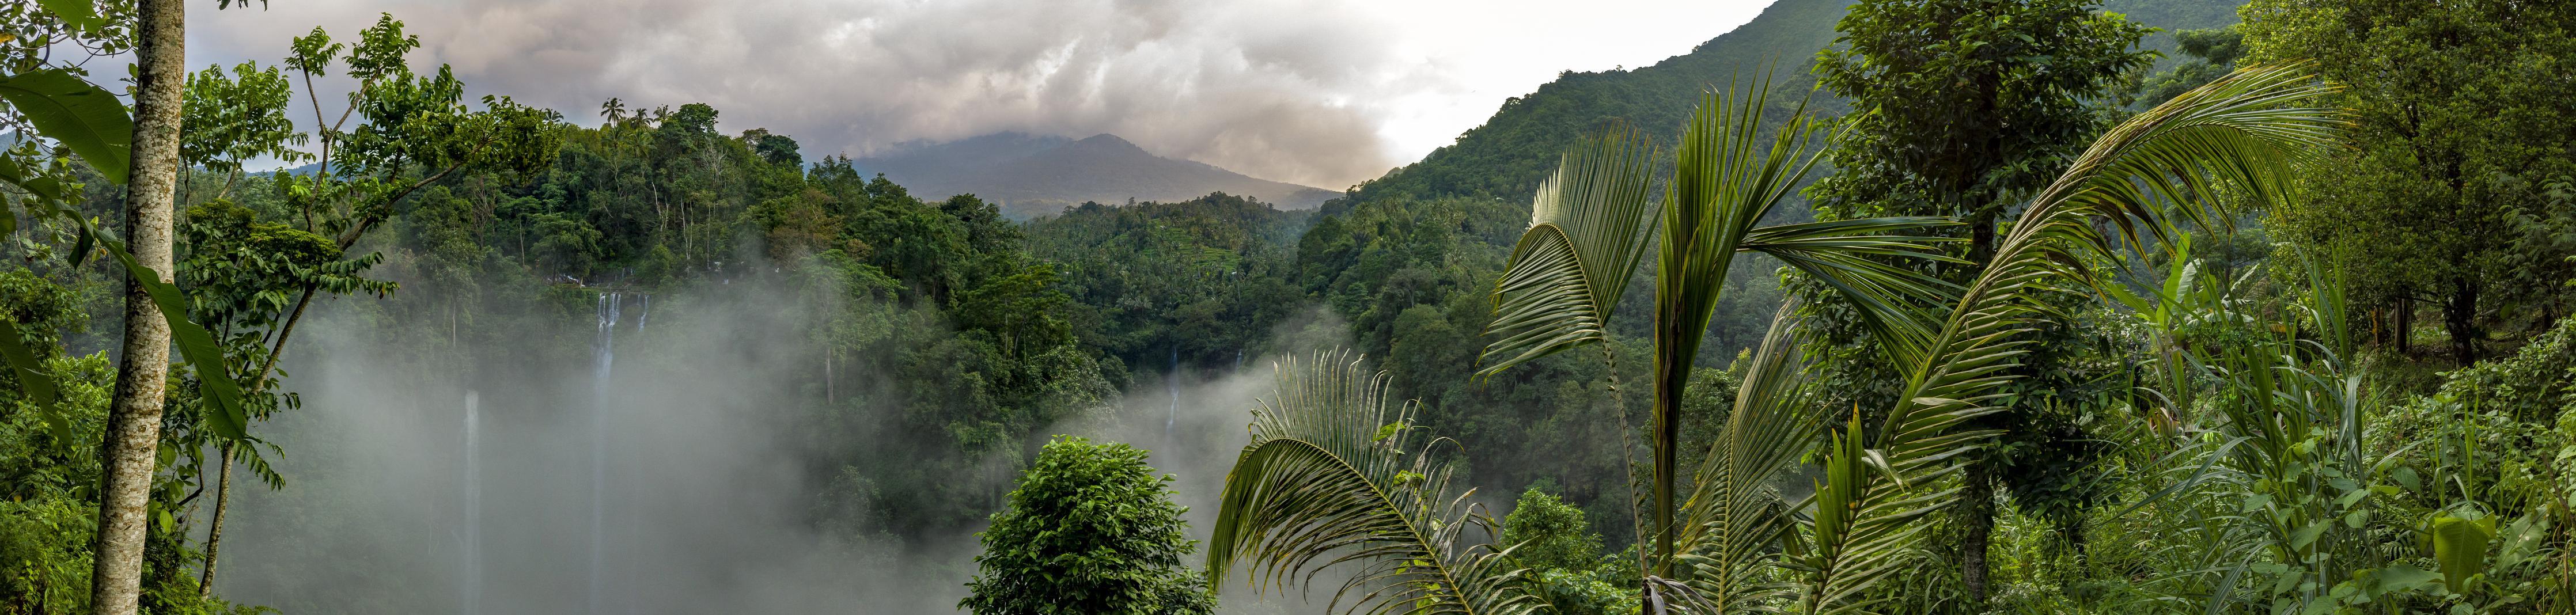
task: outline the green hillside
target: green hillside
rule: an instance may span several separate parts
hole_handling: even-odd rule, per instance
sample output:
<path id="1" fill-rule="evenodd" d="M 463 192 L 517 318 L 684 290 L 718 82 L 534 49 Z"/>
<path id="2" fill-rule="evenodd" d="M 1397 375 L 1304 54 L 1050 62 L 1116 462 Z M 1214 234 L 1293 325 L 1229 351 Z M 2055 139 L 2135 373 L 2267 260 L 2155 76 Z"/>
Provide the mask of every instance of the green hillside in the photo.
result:
<path id="1" fill-rule="evenodd" d="M 1777 62 L 1773 88 L 1791 95 L 1809 90 L 1814 80 L 1808 70 L 1815 52 L 1835 41 L 1834 27 L 1852 0 L 1779 0 L 1750 22 L 1701 44 L 1689 52 L 1643 68 L 1597 72 L 1566 72 L 1529 95 L 1507 99 L 1486 123 L 1461 135 L 1454 144 L 1433 151 L 1423 159 L 1358 186 L 1353 196 L 1325 206 L 1326 215 L 1346 210 L 1355 202 L 1399 197 L 1474 196 L 1523 201 L 1553 167 L 1558 153 L 1582 136 L 1619 121 L 1633 125 L 1665 144 L 1677 138 L 1683 121 L 1703 90 Z M 2237 0 L 2109 0 L 2102 8 L 2166 30 L 2216 27 L 2235 22 Z M 2141 44 L 2150 49 L 2167 50 L 2173 45 L 2170 34 L 2158 33 Z M 1838 104 L 1820 94 L 1817 103 L 1831 109 Z"/>

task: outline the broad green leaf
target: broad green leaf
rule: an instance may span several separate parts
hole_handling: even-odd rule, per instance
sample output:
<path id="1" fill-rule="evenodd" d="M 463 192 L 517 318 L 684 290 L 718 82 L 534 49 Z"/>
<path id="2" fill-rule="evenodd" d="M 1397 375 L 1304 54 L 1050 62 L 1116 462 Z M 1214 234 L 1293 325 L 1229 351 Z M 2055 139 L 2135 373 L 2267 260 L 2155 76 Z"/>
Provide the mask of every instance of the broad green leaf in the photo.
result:
<path id="1" fill-rule="evenodd" d="M 2311 544 L 2325 531 L 2329 528 L 2331 522 L 2325 521 L 2319 521 L 2300 528 L 2292 532 L 2290 539 L 2290 547 L 2295 550 L 2303 550 Z"/>
<path id="2" fill-rule="evenodd" d="M 67 25 L 79 30 L 92 31 L 104 23 L 92 0 L 36 0 L 38 4 L 53 14 Z"/>
<path id="3" fill-rule="evenodd" d="M 67 25 L 86 31 L 94 30 L 103 23 L 92 0 L 38 0 L 38 4 L 53 13 Z"/>
<path id="4" fill-rule="evenodd" d="M 2382 594 L 2399 591 L 2409 591 L 2421 588 L 2441 580 L 2441 575 L 2405 564 L 2396 564 L 2373 572 L 2378 586 L 2378 593 Z"/>
<path id="5" fill-rule="evenodd" d="M 108 237 L 89 220 L 80 218 L 66 210 L 57 210 L 55 214 L 70 219 L 81 227 L 82 252 L 92 241 L 115 257 L 131 277 L 145 288 L 171 329 L 171 344 L 199 374 L 199 397 L 209 406 L 208 422 L 215 434 L 221 437 L 237 439 L 246 437 L 247 416 L 240 389 L 226 366 L 221 348 L 211 334 L 188 318 L 188 300 L 175 285 L 161 279 L 157 273 L 141 265 L 126 248 L 124 243 Z"/>
<path id="6" fill-rule="evenodd" d="M 209 406 L 208 421 L 216 435 L 236 439 L 245 438 L 248 419 L 240 391 L 225 363 L 221 348 L 211 334 L 188 318 L 188 300 L 174 285 L 158 279 L 156 273 L 135 261 L 131 254 L 119 246 L 111 252 L 125 265 L 129 275 L 140 280 L 171 329 L 171 344 L 198 373 L 201 399 Z"/>
<path id="7" fill-rule="evenodd" d="M 2496 535 L 2494 517 L 2483 517 L 2472 520 L 2446 514 L 2434 518 L 2430 532 L 2436 562 L 2444 577 L 2446 586 L 2453 592 L 2466 593 L 2465 583 L 2468 577 L 2485 571 L 2487 547 Z"/>
<path id="8" fill-rule="evenodd" d="M 65 70 L 47 69 L 0 78 L 0 100 L 5 100 L 43 136 L 62 142 L 92 167 L 114 182 L 122 184 L 128 180 L 133 123 L 122 102 L 113 94 Z"/>

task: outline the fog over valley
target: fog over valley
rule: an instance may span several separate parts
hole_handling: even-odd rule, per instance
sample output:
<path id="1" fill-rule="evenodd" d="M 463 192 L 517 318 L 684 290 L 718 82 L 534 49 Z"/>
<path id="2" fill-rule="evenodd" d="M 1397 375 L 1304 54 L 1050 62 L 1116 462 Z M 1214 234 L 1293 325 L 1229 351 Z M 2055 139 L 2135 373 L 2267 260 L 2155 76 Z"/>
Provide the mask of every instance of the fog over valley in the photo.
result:
<path id="1" fill-rule="evenodd" d="M 0 0 L 0 570 L 0 615 L 925 613 L 1157 615 L 2576 614 L 2576 112 L 2576 6 L 2499 0 L 1398 0 L 748 0 L 714 3 L 662 0 Z"/>

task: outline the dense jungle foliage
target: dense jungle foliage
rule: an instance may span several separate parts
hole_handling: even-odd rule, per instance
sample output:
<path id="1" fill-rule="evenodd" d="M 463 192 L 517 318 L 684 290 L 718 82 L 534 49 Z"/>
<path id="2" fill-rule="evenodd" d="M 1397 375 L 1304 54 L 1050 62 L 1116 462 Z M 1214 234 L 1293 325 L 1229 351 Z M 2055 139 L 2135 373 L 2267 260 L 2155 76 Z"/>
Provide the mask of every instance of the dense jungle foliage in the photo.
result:
<path id="1" fill-rule="evenodd" d="M 716 107 L 603 104 L 595 117 L 569 117 L 495 97 L 470 101 L 448 67 L 414 64 L 418 41 L 390 14 L 360 33 L 311 32 L 284 58 L 189 73 L 177 201 L 178 312 L 206 331 L 220 363 L 175 362 L 150 495 L 141 609 L 155 613 L 258 612 L 213 592 L 223 526 L 281 521 L 223 515 L 228 491 L 283 486 L 262 422 L 304 408 L 286 358 L 308 309 L 372 328 L 404 364 L 499 380 L 524 364 L 577 362 L 589 339 L 527 337 L 591 319 L 601 295 L 771 283 L 820 308 L 764 323 L 814 348 L 791 400 L 797 469 L 812 487 L 801 521 L 837 537 L 901 544 L 984 529 L 965 611 L 1200 613 L 1247 579 L 1369 612 L 2566 613 L 2576 602 L 2576 219 L 2575 10 L 2507 1 L 1784 0 L 1743 28 L 1652 68 L 1563 75 L 1440 150 L 1307 213 L 1224 193 L 1173 203 L 1085 204 L 1019 223 L 972 194 L 927 198 L 765 129 L 722 131 Z M 0 419 L 0 614 L 90 611 L 106 434 L 124 320 L 123 179 L 10 97 L 9 218 L 0 305 L 16 332 Z M 1141 447 L 1050 437 L 1162 379 L 1266 372 L 1282 363 L 1211 525 L 1191 532 Z M 130 2 L 75 16 L 47 3 L 0 3 L 13 37 L 116 53 L 132 47 Z M 109 82 L 12 44 L 7 83 Z M 294 94 L 328 79 L 357 92 L 343 105 Z M 313 603 L 287 610 L 355 611 L 398 606 Z"/>

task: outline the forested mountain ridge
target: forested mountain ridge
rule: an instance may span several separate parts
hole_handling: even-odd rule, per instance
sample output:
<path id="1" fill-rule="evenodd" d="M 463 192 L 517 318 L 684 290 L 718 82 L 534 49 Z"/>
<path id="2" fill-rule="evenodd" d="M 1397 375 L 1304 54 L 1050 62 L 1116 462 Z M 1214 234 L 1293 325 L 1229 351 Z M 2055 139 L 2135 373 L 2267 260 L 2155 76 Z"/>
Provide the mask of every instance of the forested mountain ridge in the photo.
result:
<path id="1" fill-rule="evenodd" d="M 1835 27 L 1854 0 L 1777 0 L 1754 19 L 1680 54 L 1649 66 L 1598 72 L 1567 71 L 1530 94 L 1506 99 L 1490 119 L 1418 161 L 1356 186 L 1351 202 L 1395 197 L 1478 196 L 1525 202 L 1538 182 L 1554 167 L 1558 154 L 1581 138 L 1618 123 L 1640 130 L 1660 144 L 1670 144 L 1680 133 L 1683 122 L 1703 91 L 1769 70 L 1773 92 L 1788 95 L 1774 106 L 1792 105 L 1815 84 L 1810 68 L 1817 51 L 1835 43 Z M 2159 65 L 2173 61 L 2171 30 L 2220 27 L 2237 21 L 2235 0 L 2110 0 L 2102 4 L 2103 10 L 2123 14 L 2138 22 L 2168 30 L 2145 38 L 2140 46 L 2169 55 Z M 1815 107 L 1839 112 L 1843 102 L 1819 91 L 1812 102 Z M 1327 214 L 1348 209 L 1350 202 L 1326 205 Z"/>
<path id="2" fill-rule="evenodd" d="M 1565 75 L 1432 156 L 1314 211 L 1230 191 L 1009 212 L 994 199 L 911 185 L 842 156 L 807 159 L 792 136 L 719 124 L 707 103 L 630 110 L 611 98 L 595 123 L 487 97 L 476 109 L 445 67 L 413 73 L 401 23 L 386 15 L 340 67 L 318 29 L 280 71 L 250 64 L 189 75 L 190 108 L 177 178 L 173 320 L 204 323 L 220 362 L 173 365 L 147 511 L 142 612 L 606 612 L 1029 612 L 1034 604 L 1087 613 L 1313 612 L 1210 589 L 1252 560 L 1370 565 L 1408 578 L 1370 585 L 1394 611 L 1523 598 L 1540 613 L 1612 615 L 1678 596 L 1700 613 L 2576 613 L 2576 318 L 2576 114 L 2566 114 L 2576 10 L 2541 3 L 2255 0 L 2245 27 L 2193 33 L 2204 91 L 2129 99 L 2157 37 L 2100 9 L 2175 28 L 2227 24 L 2224 0 L 1784 0 L 1752 24 L 1650 68 Z M 114 423 L 121 270 L 82 222 L 124 232 L 120 180 L 37 140 L 0 152 L 0 172 L 46 175 L 0 197 L 31 212 L 1 246 L 0 307 L 22 346 L 0 376 L 0 612 L 88 612 L 103 429 Z M 1761 143 L 1811 81 L 1884 109 L 1833 137 L 1808 192 L 1712 196 L 1709 185 L 1801 185 L 1697 152 L 1627 158 L 1614 120 L 1655 135 L 1667 153 L 1701 89 L 1757 78 L 1772 61 L 1769 122 L 1696 121 L 1697 142 Z M 1905 331 L 1860 329 L 1846 282 L 1916 284 L 1927 234 L 2017 228 L 1988 256 L 1956 236 L 1974 293 L 1908 295 L 1886 305 L 1945 323 L 1959 345 L 1905 350 Z M 245 174 L 240 162 L 265 150 L 292 165 L 291 130 L 228 132 L 294 110 L 290 76 L 359 78 L 383 79 L 349 97 L 353 127 L 311 134 L 325 164 Z M 942 168 L 1002 168 L 1062 150 L 1151 157 L 1124 140 L 994 135 L 914 161 Z M 1240 557 L 1246 518 L 1269 518 L 1356 558 Z M 198 383 L 240 381 L 250 403 L 238 436 L 221 435 Z M 1565 325 L 1559 352 L 1512 355 L 1534 313 Z M 2243 133 L 2250 120 L 2302 137 L 2193 144 L 2198 127 Z M 506 126 L 500 155 L 456 157 L 461 139 Z M 1255 448 L 1298 438 L 1320 455 L 1255 462 Z M 2223 184 L 2115 193 L 2200 169 Z M 1870 369 L 1914 355 L 1933 390 Z M 1350 397 L 1292 384 L 1326 362 Z M 1536 199 L 1531 188 L 1573 147 L 1570 178 Z M 1943 177 L 2000 179 L 1922 198 Z M 1675 215 L 1641 223 L 1667 182 Z M 1805 68 L 1839 30 L 1852 50 Z M 1979 140 L 2031 137 L 2005 157 Z M 1303 574 L 1273 588 L 1320 598 Z M 1992 88 L 1957 88 L 1962 64 Z M 47 197 L 78 215 L 37 215 Z"/>
<path id="3" fill-rule="evenodd" d="M 1081 139 L 1007 132 L 936 144 L 910 144 L 882 154 L 853 160 L 853 165 L 864 173 L 881 173 L 927 197 L 941 198 L 968 193 L 999 204 L 1005 216 L 1020 220 L 1047 214 L 1084 202 L 1183 201 L 1216 192 L 1248 196 L 1289 209 L 1310 208 L 1339 193 L 1322 189 L 1254 178 L 1208 164 L 1158 156 L 1114 135 L 1101 134 Z"/>

